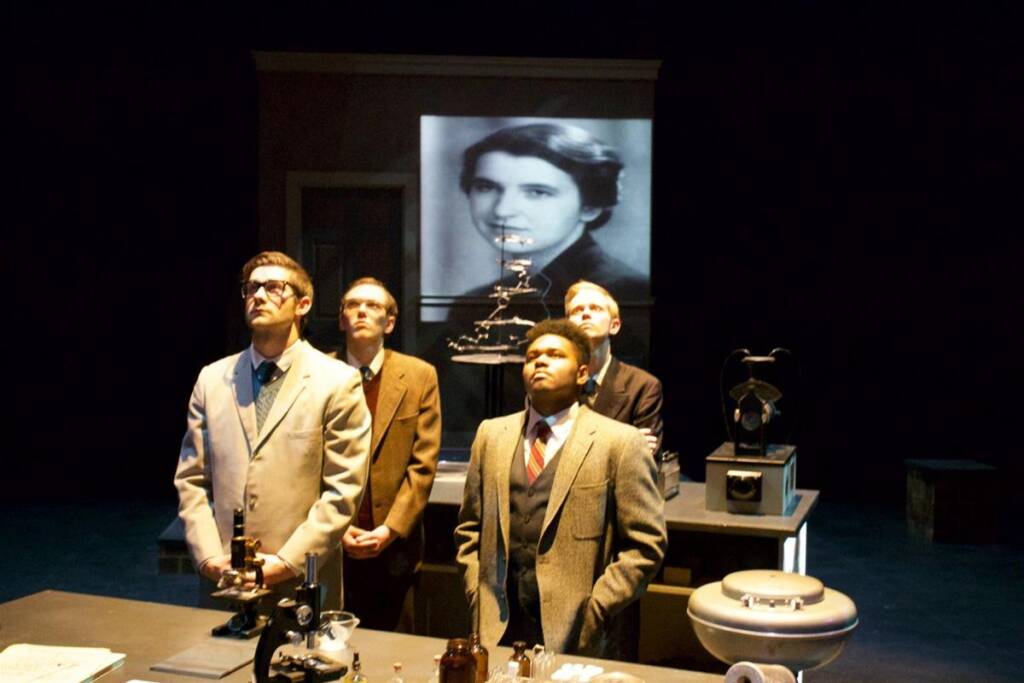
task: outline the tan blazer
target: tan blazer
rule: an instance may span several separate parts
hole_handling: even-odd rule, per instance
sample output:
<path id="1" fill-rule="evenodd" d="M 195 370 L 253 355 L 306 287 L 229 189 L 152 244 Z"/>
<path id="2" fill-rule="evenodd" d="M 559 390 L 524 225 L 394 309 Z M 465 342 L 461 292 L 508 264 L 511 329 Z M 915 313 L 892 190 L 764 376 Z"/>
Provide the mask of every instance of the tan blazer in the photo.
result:
<path id="1" fill-rule="evenodd" d="M 394 573 L 408 573 L 418 569 L 423 553 L 422 519 L 436 472 L 441 436 L 441 417 L 437 373 L 432 365 L 414 357 L 385 349 L 381 380 L 372 432 L 370 482 L 374 526 L 385 524 L 401 537 L 392 544 L 394 554 L 401 556 L 392 561 Z"/>
<path id="2" fill-rule="evenodd" d="M 245 508 L 247 533 L 260 539 L 262 551 L 279 555 L 295 569 L 304 570 L 306 552 L 318 554 L 329 596 L 341 593 L 340 538 L 357 512 L 368 471 L 371 421 L 363 396 L 359 372 L 302 342 L 261 431 L 257 429 L 249 349 L 202 368 L 191 397 L 185 435 L 174 480 L 179 494 L 179 514 L 185 526 L 185 539 L 196 565 L 229 551 L 233 508 Z"/>
<path id="3" fill-rule="evenodd" d="M 558 652 L 603 655 L 613 649 L 606 636 L 616 615 L 627 605 L 641 596 L 662 563 L 666 542 L 662 497 L 657 487 L 655 465 L 637 429 L 604 417 L 581 405 L 573 430 L 563 447 L 537 549 L 536 574 L 541 600 L 541 618 L 546 647 Z M 510 607 L 506 593 L 510 516 L 509 487 L 510 470 L 524 432 L 525 411 L 481 423 L 475 439 L 456 534 L 457 557 L 471 610 L 471 623 L 477 623 L 482 640 L 489 645 L 499 642 L 507 627 Z"/>

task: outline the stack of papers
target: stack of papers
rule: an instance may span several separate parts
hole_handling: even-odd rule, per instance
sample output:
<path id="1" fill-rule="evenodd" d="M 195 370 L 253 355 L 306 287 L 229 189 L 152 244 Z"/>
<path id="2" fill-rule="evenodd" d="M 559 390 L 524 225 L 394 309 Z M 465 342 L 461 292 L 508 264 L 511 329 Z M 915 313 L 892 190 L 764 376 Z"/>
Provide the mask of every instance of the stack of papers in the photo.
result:
<path id="1" fill-rule="evenodd" d="M 86 683 L 121 665 L 126 657 L 123 653 L 115 653 L 106 648 L 50 646 L 27 644 L 12 644 L 0 654 L 0 683 Z"/>

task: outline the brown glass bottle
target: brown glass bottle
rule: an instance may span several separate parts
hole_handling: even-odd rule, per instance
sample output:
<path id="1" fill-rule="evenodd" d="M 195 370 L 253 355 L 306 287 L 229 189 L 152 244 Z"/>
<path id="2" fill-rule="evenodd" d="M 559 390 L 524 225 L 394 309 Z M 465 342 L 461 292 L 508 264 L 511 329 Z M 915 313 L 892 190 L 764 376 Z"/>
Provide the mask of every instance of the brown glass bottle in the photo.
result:
<path id="1" fill-rule="evenodd" d="M 440 683 L 476 683 L 476 661 L 470 649 L 469 640 L 462 638 L 448 640 L 447 649 L 440 660 Z"/>
<path id="2" fill-rule="evenodd" d="M 488 650 L 481 644 L 479 633 L 475 633 L 470 636 L 470 650 L 475 659 L 476 673 L 475 679 L 476 683 L 486 683 L 489 676 L 489 655 Z"/>
<path id="3" fill-rule="evenodd" d="M 515 641 L 513 644 L 513 653 L 510 657 L 509 661 L 518 663 L 519 669 L 519 676 L 525 678 L 531 678 L 531 661 L 526 652 L 527 643 L 523 641 Z"/>

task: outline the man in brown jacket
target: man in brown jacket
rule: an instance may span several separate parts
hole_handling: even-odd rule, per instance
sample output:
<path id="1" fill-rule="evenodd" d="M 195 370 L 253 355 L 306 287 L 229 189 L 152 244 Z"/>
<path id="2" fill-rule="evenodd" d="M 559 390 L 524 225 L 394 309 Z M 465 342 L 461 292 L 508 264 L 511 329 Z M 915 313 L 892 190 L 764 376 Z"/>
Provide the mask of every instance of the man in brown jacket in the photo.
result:
<path id="1" fill-rule="evenodd" d="M 586 336 L 568 320 L 544 320 L 531 330 L 522 374 L 530 402 L 526 411 L 482 422 L 474 440 L 455 540 L 471 617 L 486 645 L 517 640 L 544 644 L 550 651 L 615 657 L 627 639 L 618 618 L 625 607 L 640 597 L 661 565 L 666 544 L 662 497 L 656 485 L 654 458 L 647 452 L 643 436 L 635 427 L 612 420 L 579 403 L 579 393 L 588 376 L 589 345 Z"/>
<path id="2" fill-rule="evenodd" d="M 414 357 L 384 349 L 384 338 L 394 330 L 398 312 L 395 299 L 382 282 L 373 278 L 362 278 L 352 282 L 342 296 L 338 324 L 346 339 L 346 347 L 340 358 L 361 372 L 363 391 L 372 417 L 371 458 L 370 475 L 357 517 L 342 538 L 345 560 L 345 608 L 360 617 L 363 626 L 383 630 L 412 631 L 412 591 L 423 555 L 422 517 L 436 472 L 441 432 L 441 421 L 437 374 L 433 366 Z"/>

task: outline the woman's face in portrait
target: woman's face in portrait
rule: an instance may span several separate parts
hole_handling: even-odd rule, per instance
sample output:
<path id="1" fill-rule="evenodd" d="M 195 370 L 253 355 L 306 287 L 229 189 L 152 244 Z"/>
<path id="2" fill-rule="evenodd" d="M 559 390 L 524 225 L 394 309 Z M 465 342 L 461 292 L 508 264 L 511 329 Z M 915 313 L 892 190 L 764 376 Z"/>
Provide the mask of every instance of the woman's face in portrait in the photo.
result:
<path id="1" fill-rule="evenodd" d="M 544 251 L 553 247 L 569 245 L 582 235 L 586 223 L 597 217 L 601 210 L 582 206 L 579 189 L 573 177 L 544 159 L 532 156 L 516 156 L 502 151 L 492 151 L 479 156 L 468 194 L 471 216 L 477 230 L 494 248 L 499 249 L 502 245 L 494 240 L 503 233 L 512 239 L 504 244 L 506 253 L 525 254 Z"/>

